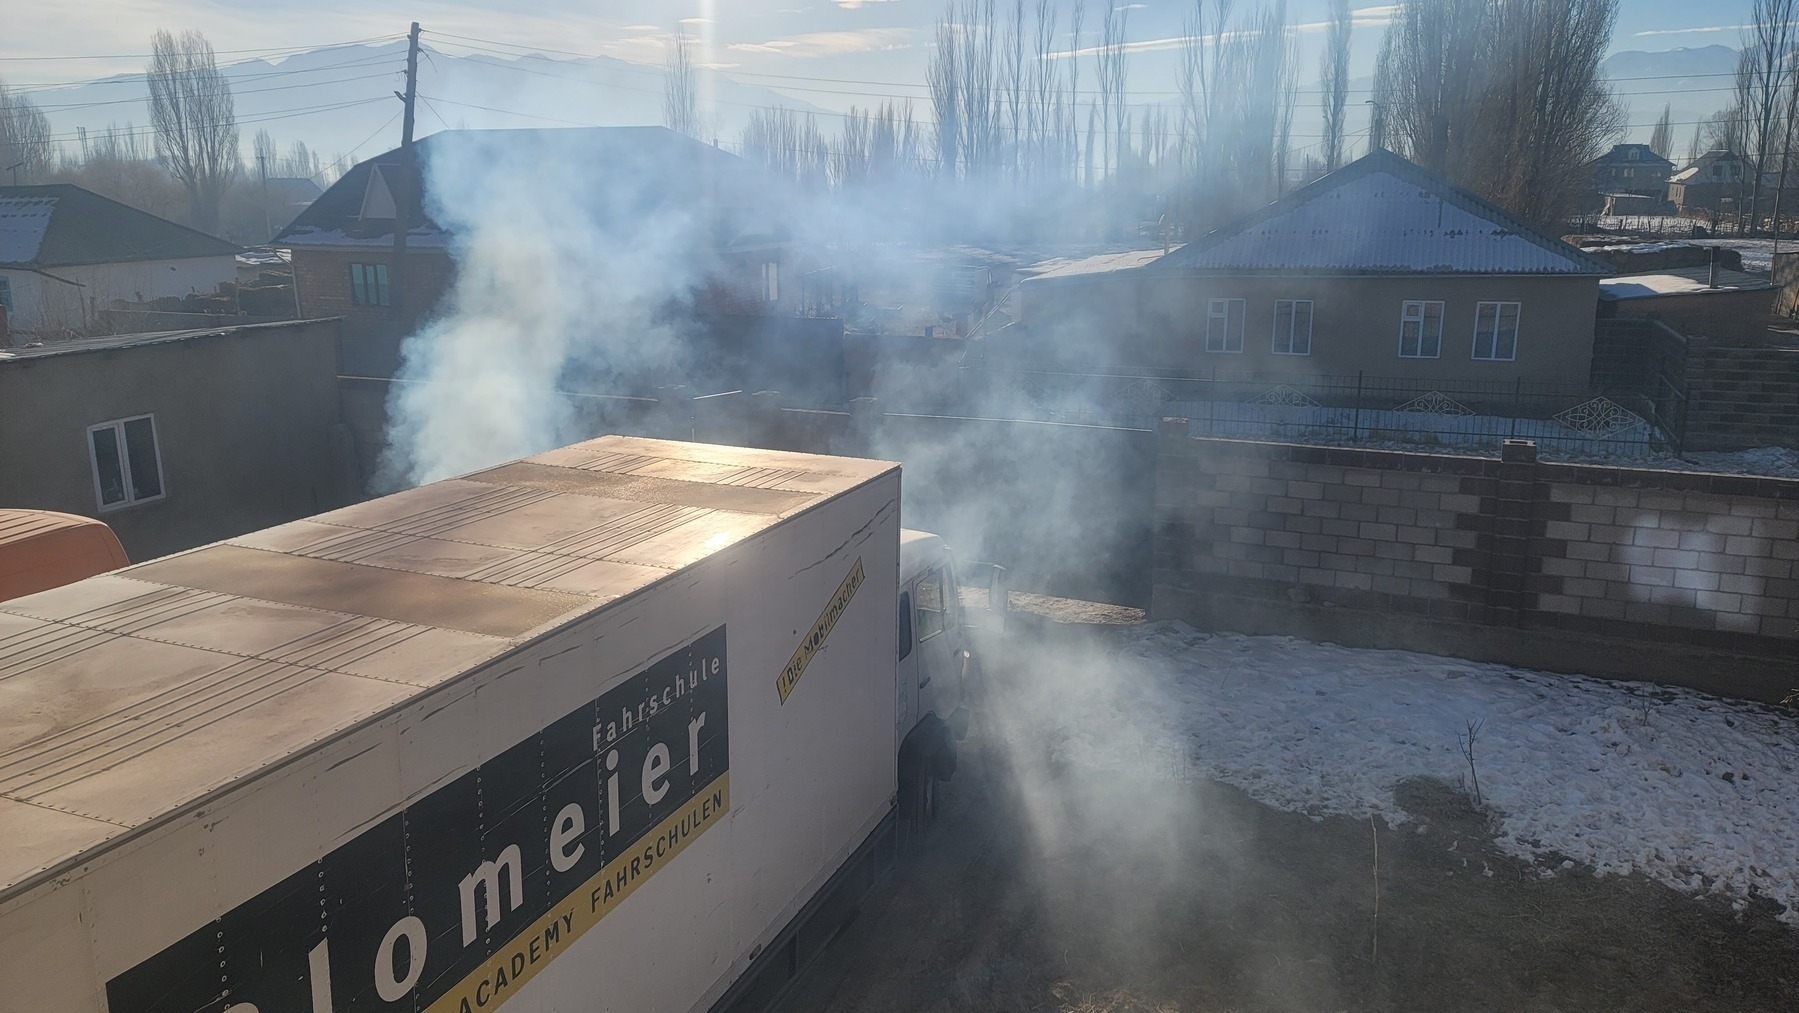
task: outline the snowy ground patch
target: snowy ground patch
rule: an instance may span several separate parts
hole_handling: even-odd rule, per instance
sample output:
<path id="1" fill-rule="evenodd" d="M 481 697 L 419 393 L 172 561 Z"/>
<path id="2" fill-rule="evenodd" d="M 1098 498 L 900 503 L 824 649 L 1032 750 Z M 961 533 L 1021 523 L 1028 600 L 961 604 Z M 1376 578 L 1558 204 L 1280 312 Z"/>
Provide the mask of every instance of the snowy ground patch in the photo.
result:
<path id="1" fill-rule="evenodd" d="M 1318 816 L 1379 814 L 1395 825 L 1409 818 L 1394 802 L 1393 786 L 1421 774 L 1455 783 L 1469 773 L 1460 745 L 1470 720 L 1483 722 L 1475 744 L 1477 774 L 1486 800 L 1499 815 L 1499 846 L 1533 861 L 1555 852 L 1608 874 L 1638 872 L 1685 892 L 1718 892 L 1740 902 L 1755 892 L 1783 905 L 1782 920 L 1799 925 L 1799 723 L 1774 709 L 1673 688 L 1540 673 L 1406 652 L 1352 649 L 1285 638 L 1200 633 L 1178 622 L 1140 626 L 1122 640 L 1117 677 L 1094 687 L 1095 700 L 1067 700 L 1075 713 L 1098 705 L 1133 716 L 1143 737 L 1183 748 L 1196 774 L 1237 786 L 1265 804 Z M 1142 762 L 1098 735 L 1076 735 L 1082 761 L 1102 766 Z"/>

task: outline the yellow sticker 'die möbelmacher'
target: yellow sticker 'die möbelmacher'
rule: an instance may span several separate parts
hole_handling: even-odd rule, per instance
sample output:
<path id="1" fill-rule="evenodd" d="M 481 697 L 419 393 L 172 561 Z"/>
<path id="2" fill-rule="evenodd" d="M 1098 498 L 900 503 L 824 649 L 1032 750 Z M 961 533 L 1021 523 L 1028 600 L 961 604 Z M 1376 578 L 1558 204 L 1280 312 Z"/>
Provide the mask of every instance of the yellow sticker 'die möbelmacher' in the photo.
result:
<path id="1" fill-rule="evenodd" d="M 865 579 L 862 559 L 858 558 L 792 656 L 777 680 L 777 691 L 783 705 L 812 659 L 820 651 L 834 626 Z"/>

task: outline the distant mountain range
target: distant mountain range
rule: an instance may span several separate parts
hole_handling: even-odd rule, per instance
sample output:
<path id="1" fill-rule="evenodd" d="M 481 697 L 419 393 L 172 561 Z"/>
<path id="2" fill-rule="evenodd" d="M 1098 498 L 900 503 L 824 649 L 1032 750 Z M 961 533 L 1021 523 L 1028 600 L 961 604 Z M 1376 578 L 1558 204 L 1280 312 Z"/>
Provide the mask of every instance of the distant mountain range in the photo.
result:
<path id="1" fill-rule="evenodd" d="M 642 125 L 662 122 L 662 69 L 609 58 L 557 59 L 536 55 L 518 58 L 440 53 L 426 46 L 420 65 L 420 103 L 416 129 L 420 136 L 451 127 L 478 128 L 577 125 Z M 346 165 L 398 145 L 400 104 L 391 94 L 402 86 L 405 43 L 330 48 L 300 53 L 273 63 L 256 59 L 222 68 L 232 84 L 245 150 L 257 129 L 268 129 L 284 152 L 292 140 L 303 140 L 326 161 L 342 158 Z M 1628 141 L 1646 141 L 1664 103 L 1672 105 L 1676 160 L 1684 154 L 1696 122 L 1728 104 L 1737 51 L 1723 45 L 1652 52 L 1623 51 L 1606 58 L 1602 68 L 1630 108 Z M 66 146 L 78 149 L 80 129 L 94 134 L 113 124 L 148 131 L 147 89 L 142 75 L 122 75 L 79 86 L 31 93 Z M 717 121 L 707 133 L 728 143 L 737 141 L 753 109 L 777 106 L 819 114 L 826 135 L 837 133 L 836 115 L 803 100 L 720 73 L 701 71 L 701 88 L 712 95 Z M 1303 146 L 1322 132 L 1317 95 L 1305 95 L 1295 110 L 1294 143 Z M 1350 104 L 1351 153 L 1360 153 L 1367 112 L 1362 102 Z M 1371 80 L 1351 81 L 1353 89 L 1369 89 Z"/>
<path id="2" fill-rule="evenodd" d="M 645 125 L 662 123 L 663 77 L 661 69 L 611 58 L 557 59 L 533 55 L 515 59 L 483 55 L 451 55 L 426 46 L 421 49 L 416 133 L 421 136 L 450 127 L 464 128 Z M 403 87 L 405 42 L 373 46 L 330 47 L 298 54 L 273 63 L 257 59 L 222 67 L 232 87 L 245 151 L 257 129 L 268 129 L 284 154 L 291 140 L 302 140 L 326 161 L 345 155 L 352 163 L 398 145 L 401 103 L 392 94 Z M 32 92 L 31 97 L 50 118 L 54 132 L 69 149 L 78 149 L 81 129 L 93 135 L 112 125 L 147 132 L 149 117 L 144 76 L 121 75 L 71 88 Z M 719 113 L 714 132 L 720 140 L 736 141 L 753 109 L 781 105 L 804 112 L 821 112 L 809 103 L 715 73 L 699 71 L 701 92 L 711 91 Z M 833 123 L 820 124 L 834 134 Z"/>

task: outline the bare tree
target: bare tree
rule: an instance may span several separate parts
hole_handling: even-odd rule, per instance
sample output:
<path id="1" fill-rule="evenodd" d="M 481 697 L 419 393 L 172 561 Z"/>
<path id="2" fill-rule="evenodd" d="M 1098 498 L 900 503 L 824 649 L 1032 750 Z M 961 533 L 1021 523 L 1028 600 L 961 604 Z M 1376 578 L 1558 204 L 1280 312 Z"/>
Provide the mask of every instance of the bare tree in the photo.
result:
<path id="1" fill-rule="evenodd" d="M 1191 231 L 1211 226 L 1224 217 L 1268 201 L 1280 193 L 1285 183 L 1297 66 L 1282 1 L 1235 17 L 1230 0 L 1197 0 L 1185 23 L 1181 76 L 1182 129 L 1193 131 L 1180 145 L 1190 154 L 1182 223 Z"/>
<path id="2" fill-rule="evenodd" d="M 808 189 L 821 190 L 829 185 L 832 159 L 831 147 L 825 140 L 812 114 L 802 117 L 796 111 L 782 108 L 752 110 L 742 136 L 742 153 L 745 158 L 764 164 L 776 173 Z"/>
<path id="3" fill-rule="evenodd" d="M 693 138 L 700 135 L 696 73 L 692 57 L 691 42 L 681 25 L 677 24 L 672 42 L 668 50 L 664 77 L 663 116 L 665 127 Z"/>
<path id="4" fill-rule="evenodd" d="M 935 152 L 940 173 L 946 178 L 955 179 L 959 175 L 962 153 L 960 147 L 962 132 L 960 124 L 962 78 L 957 37 L 958 26 L 954 23 L 955 5 L 952 0 L 948 11 L 936 24 L 933 50 L 927 68 L 927 79 L 935 125 Z"/>
<path id="5" fill-rule="evenodd" d="M 1109 175 L 1118 165 L 1125 141 L 1123 125 L 1125 100 L 1126 52 L 1124 44 L 1128 17 L 1128 8 L 1108 3 L 1102 18 L 1102 39 L 1097 56 L 1100 89 L 1099 112 L 1102 134 L 1099 172 Z"/>
<path id="6" fill-rule="evenodd" d="M 27 96 L 11 91 L 0 81 L 0 174 L 0 184 L 12 182 L 28 182 L 43 178 L 49 173 L 56 158 L 56 150 L 48 119 Z"/>
<path id="7" fill-rule="evenodd" d="M 1694 131 L 1689 143 L 1686 156 L 1685 164 L 1690 165 L 1698 159 L 1704 152 L 1705 136 L 1707 125 L 1706 121 L 1702 120 L 1694 125 Z"/>
<path id="8" fill-rule="evenodd" d="M 1480 50 L 1491 0 L 1403 0 L 1385 35 L 1377 67 L 1388 147 L 1428 169 L 1457 179 L 1463 176 L 1469 163 L 1473 136 L 1484 127 L 1477 115 Z"/>
<path id="9" fill-rule="evenodd" d="M 1752 25 L 1744 34 L 1737 75 L 1738 102 L 1745 122 L 1742 138 L 1747 147 L 1736 152 L 1748 159 L 1751 176 L 1749 208 L 1739 208 L 1739 227 L 1745 209 L 1753 220 L 1760 216 L 1763 175 L 1769 171 L 1785 132 L 1780 118 L 1793 77 L 1792 52 L 1796 40 L 1793 19 L 1799 12 L 1799 0 L 1754 0 Z"/>
<path id="10" fill-rule="evenodd" d="M 1654 126 L 1649 144 L 1650 149 L 1656 154 L 1664 158 L 1669 158 L 1671 154 L 1672 138 L 1671 105 L 1665 103 L 1663 111 Z"/>
<path id="11" fill-rule="evenodd" d="M 1623 110 L 1604 82 L 1598 63 L 1609 42 L 1618 0 L 1402 0 L 1384 41 L 1377 73 L 1391 147 L 1397 152 L 1533 222 L 1548 225 L 1561 221 L 1578 199 L 1584 165 L 1598 157 L 1624 124 Z"/>
<path id="12" fill-rule="evenodd" d="M 253 137 L 252 150 L 256 177 L 266 188 L 266 181 L 272 175 L 278 175 L 276 164 L 279 159 L 276 143 L 273 137 L 266 128 L 260 128 Z"/>
<path id="13" fill-rule="evenodd" d="M 231 89 L 217 67 L 213 47 L 200 32 L 186 31 L 177 36 L 160 29 L 153 39 L 151 63 L 146 68 L 157 156 L 187 191 L 193 225 L 208 232 L 217 228 L 221 198 L 240 168 L 237 127 Z"/>
<path id="14" fill-rule="evenodd" d="M 1324 162 L 1326 171 L 1335 171 L 1343 162 L 1345 109 L 1348 89 L 1350 47 L 1352 23 L 1348 0 L 1330 0 L 1329 18 L 1322 70 L 1324 121 Z"/>

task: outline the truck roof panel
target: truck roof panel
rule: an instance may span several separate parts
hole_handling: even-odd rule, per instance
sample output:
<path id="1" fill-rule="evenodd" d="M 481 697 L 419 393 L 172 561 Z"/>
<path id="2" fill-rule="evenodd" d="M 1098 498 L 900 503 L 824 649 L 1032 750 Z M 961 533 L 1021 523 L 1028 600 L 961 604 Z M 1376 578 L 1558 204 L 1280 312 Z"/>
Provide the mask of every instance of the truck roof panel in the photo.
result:
<path id="1" fill-rule="evenodd" d="M 893 463 L 621 437 L 605 437 L 196 549 L 0 604 L 0 841 L 0 901 L 261 772 L 306 753 L 624 595 L 632 594 L 744 538 L 896 468 Z"/>

